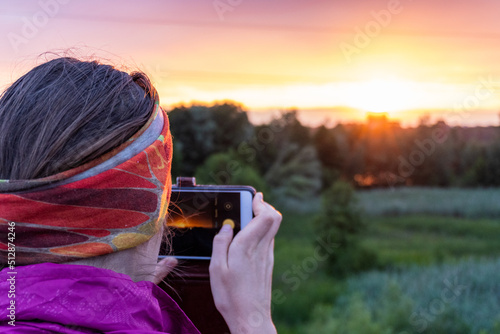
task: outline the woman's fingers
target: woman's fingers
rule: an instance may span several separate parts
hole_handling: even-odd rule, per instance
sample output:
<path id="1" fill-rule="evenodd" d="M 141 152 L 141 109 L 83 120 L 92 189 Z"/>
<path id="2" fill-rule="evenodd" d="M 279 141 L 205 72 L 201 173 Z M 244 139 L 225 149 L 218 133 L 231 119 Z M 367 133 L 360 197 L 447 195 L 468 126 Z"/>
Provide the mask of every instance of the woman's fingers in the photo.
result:
<path id="1" fill-rule="evenodd" d="M 257 216 L 265 209 L 265 206 L 261 204 L 265 204 L 265 203 L 263 199 L 263 193 L 260 192 L 255 195 L 252 203 L 254 215 Z"/>
<path id="2" fill-rule="evenodd" d="M 229 224 L 225 224 L 221 229 L 218 234 L 214 237 L 213 244 L 212 256 L 210 264 L 210 270 L 216 266 L 220 268 L 227 268 L 228 264 L 228 251 L 233 235 L 233 229 Z"/>
<path id="3" fill-rule="evenodd" d="M 279 228 L 282 218 L 280 213 L 275 210 L 272 206 L 264 202 L 263 199 L 262 193 L 258 193 L 253 200 L 253 209 L 255 217 L 238 235 L 239 238 L 244 239 L 244 242 L 253 243 L 255 247 L 259 244 L 269 244 L 274 238 Z"/>
<path id="4" fill-rule="evenodd" d="M 166 257 L 159 262 L 157 263 L 154 274 L 153 279 L 153 283 L 158 284 L 173 270 L 178 263 L 178 260 L 174 257 L 169 257 L 171 256 L 167 257 Z"/>
<path id="5" fill-rule="evenodd" d="M 274 245 L 273 241 L 281 221 L 281 215 L 268 204 L 263 201 L 262 193 L 254 197 L 253 208 L 256 217 L 232 239 L 233 234 L 231 229 L 221 230 L 214 240 L 212 257 L 210 267 L 210 279 L 215 305 L 226 321 L 233 334 L 242 332 L 263 334 L 276 333 L 271 317 L 272 274 L 274 259 L 273 253 Z M 251 322 L 251 315 L 260 314 L 261 318 L 260 324 L 256 325 Z"/>

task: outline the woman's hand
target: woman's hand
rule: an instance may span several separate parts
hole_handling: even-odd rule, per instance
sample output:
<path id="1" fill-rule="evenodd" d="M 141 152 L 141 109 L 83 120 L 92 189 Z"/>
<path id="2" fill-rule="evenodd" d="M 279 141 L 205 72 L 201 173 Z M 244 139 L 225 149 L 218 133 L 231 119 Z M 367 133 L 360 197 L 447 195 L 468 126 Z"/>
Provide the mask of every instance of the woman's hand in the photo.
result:
<path id="1" fill-rule="evenodd" d="M 233 232 L 229 225 L 224 226 L 214 239 L 213 251 L 210 266 L 210 279 L 215 305 L 224 318 L 232 333 L 257 333 L 264 334 L 276 332 L 271 316 L 272 275 L 274 260 L 274 238 L 279 228 L 282 217 L 273 207 L 263 201 L 262 193 L 258 193 L 253 200 L 253 211 L 255 216 L 244 229 L 239 232 L 233 240 Z"/>

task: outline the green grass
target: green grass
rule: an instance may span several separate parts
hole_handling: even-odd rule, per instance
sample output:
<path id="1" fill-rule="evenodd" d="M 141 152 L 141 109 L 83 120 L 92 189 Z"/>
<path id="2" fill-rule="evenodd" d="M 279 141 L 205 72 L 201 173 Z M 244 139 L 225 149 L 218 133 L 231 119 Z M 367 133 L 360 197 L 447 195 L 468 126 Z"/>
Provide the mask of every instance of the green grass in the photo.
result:
<path id="1" fill-rule="evenodd" d="M 471 289 L 464 293 L 464 300 L 456 303 L 429 323 L 429 329 L 421 333 L 466 333 L 470 331 L 478 334 L 480 329 L 486 329 L 485 333 L 495 333 L 492 329 L 500 319 L 487 319 L 491 314 L 487 312 L 481 317 L 481 311 L 488 307 L 496 307 L 497 315 L 500 308 L 497 299 L 491 298 L 491 293 L 498 293 L 500 246 L 500 189 L 453 189 L 401 188 L 393 191 L 389 189 L 358 192 L 368 230 L 361 238 L 362 245 L 376 253 L 383 271 L 363 274 L 340 281 L 325 274 L 324 267 L 327 263 L 317 260 L 314 267 L 315 241 L 313 222 L 316 211 L 298 213 L 283 210 L 283 222 L 275 242 L 275 267 L 273 281 L 275 296 L 273 300 L 273 317 L 279 332 L 287 334 L 312 333 L 331 333 L 321 328 L 333 329 L 339 333 L 344 333 L 338 328 L 344 328 L 346 333 L 401 333 L 390 329 L 401 328 L 409 333 L 417 332 L 414 325 L 408 326 L 408 317 L 419 308 L 429 308 L 429 300 L 436 298 L 443 289 L 440 285 L 448 273 L 457 273 L 468 282 Z M 396 296 L 391 305 L 391 296 L 381 294 L 389 286 L 396 281 Z M 479 317 L 479 325 L 473 324 L 472 315 Z M 375 312 L 378 306 L 382 313 Z M 317 198 L 310 203 L 318 202 Z"/>
<path id="2" fill-rule="evenodd" d="M 275 242 L 275 265 L 273 279 L 273 289 L 275 298 L 273 298 L 273 316 L 280 333 L 293 333 L 294 328 L 309 321 L 312 310 L 311 306 L 317 303 L 327 303 L 334 300 L 341 291 L 342 284 L 325 275 L 322 269 L 323 263 L 320 259 L 315 258 L 315 248 L 318 247 L 314 244 L 315 236 L 313 226 L 314 213 L 298 213 L 282 211 L 283 221 Z"/>
<path id="3" fill-rule="evenodd" d="M 451 217 L 478 218 L 500 218 L 500 188 L 477 188 L 471 189 L 443 188 L 402 187 L 391 189 L 379 189 L 360 191 L 357 192 L 360 205 L 368 214 L 381 216 L 397 216 L 417 214 L 439 215 Z"/>
<path id="4" fill-rule="evenodd" d="M 376 252 L 382 265 L 407 264 L 428 264 L 446 261 L 453 261 L 465 257 L 475 256 L 480 257 L 500 257 L 500 221 L 493 219 L 469 219 L 438 216 L 413 215 L 397 217 L 365 217 L 368 226 L 366 235 L 361 242 L 368 248 Z"/>
<path id="5" fill-rule="evenodd" d="M 275 241 L 275 284 L 279 284 L 280 280 L 280 275 L 288 270 L 294 265 L 300 264 L 304 259 L 313 255 L 314 251 L 314 243 L 315 235 L 312 222 L 314 214 L 308 213 L 298 213 L 282 211 L 283 217 L 283 221 Z"/>
<path id="6" fill-rule="evenodd" d="M 345 291 L 329 307 L 318 307 L 314 313 L 312 321 L 307 327 L 313 329 L 315 334 L 330 333 L 350 333 L 354 334 L 375 333 L 395 334 L 400 333 L 436 333 L 440 334 L 455 333 L 463 334 L 476 333 L 497 333 L 500 328 L 500 284 L 500 260 L 476 260 L 464 260 L 454 264 L 444 264 L 427 267 L 411 266 L 403 270 L 365 273 L 347 280 Z M 306 330 L 298 332 L 314 333 Z"/>

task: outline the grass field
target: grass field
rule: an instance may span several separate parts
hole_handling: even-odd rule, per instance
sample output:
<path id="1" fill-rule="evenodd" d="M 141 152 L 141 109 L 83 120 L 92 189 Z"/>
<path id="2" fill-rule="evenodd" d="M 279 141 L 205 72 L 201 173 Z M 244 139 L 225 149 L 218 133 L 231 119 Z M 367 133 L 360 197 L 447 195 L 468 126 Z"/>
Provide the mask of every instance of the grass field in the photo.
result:
<path id="1" fill-rule="evenodd" d="M 500 188 L 479 188 L 469 189 L 447 188 L 439 188 L 401 187 L 403 188 L 366 190 L 358 192 L 359 203 L 368 215 L 397 216 L 403 216 L 415 214 L 424 214 L 438 216 L 473 218 L 500 218 Z"/>
<path id="2" fill-rule="evenodd" d="M 348 279 L 343 292 L 333 305 L 317 306 L 313 314 L 311 323 L 301 329 L 301 332 L 315 334 L 382 333 L 386 334 L 419 333 L 447 334 L 452 333 L 496 334 L 500 332 L 500 284 L 500 260 L 476 260 L 461 261 L 453 264 L 443 264 L 426 267 L 410 266 L 404 270 L 367 273 Z"/>
<path id="3" fill-rule="evenodd" d="M 473 319 L 465 317 L 465 313 L 483 309 L 486 305 L 499 315 L 500 311 L 498 284 L 500 264 L 500 212 L 496 203 L 500 203 L 500 189 L 473 190 L 413 188 L 409 189 L 365 191 L 358 193 L 367 229 L 361 240 L 362 244 L 377 255 L 380 268 L 377 272 L 366 273 L 340 280 L 329 277 L 323 270 L 326 263 L 316 256 L 315 234 L 313 226 L 314 212 L 306 213 L 283 212 L 284 216 L 282 227 L 276 239 L 276 260 L 274 279 L 273 315 L 280 333 L 429 333 L 497 333 L 499 319 L 482 319 L 480 326 L 472 325 Z M 428 320 L 418 318 L 418 312 L 429 308 L 430 303 L 441 291 L 444 277 L 451 272 L 466 274 L 466 280 L 470 283 L 458 302 L 437 315 L 428 316 Z M 487 303 L 488 293 L 494 293 L 496 303 Z M 410 286 L 419 286 L 422 292 L 414 294 Z M 399 313 L 403 321 L 398 324 L 397 318 L 389 315 Z M 428 327 L 422 330 L 424 321 Z M 322 331 L 321 327 L 332 331 Z M 374 288 L 379 295 L 373 294 Z"/>
<path id="4" fill-rule="evenodd" d="M 366 218 L 368 225 L 367 233 L 362 242 L 370 249 L 375 251 L 379 256 L 380 262 L 384 265 L 411 264 L 430 264 L 454 261 L 472 256 L 481 257 L 500 257 L 500 223 L 498 219 L 468 219 L 442 216 L 420 215 L 410 215 L 394 217 L 370 217 Z"/>

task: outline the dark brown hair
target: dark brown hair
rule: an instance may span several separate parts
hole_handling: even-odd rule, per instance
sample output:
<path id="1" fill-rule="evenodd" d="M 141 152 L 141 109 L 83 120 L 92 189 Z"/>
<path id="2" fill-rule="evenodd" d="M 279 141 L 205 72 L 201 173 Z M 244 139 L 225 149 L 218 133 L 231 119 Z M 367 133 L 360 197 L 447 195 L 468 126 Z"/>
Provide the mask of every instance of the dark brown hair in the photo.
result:
<path id="1" fill-rule="evenodd" d="M 157 96 L 157 92 L 146 75 L 139 72 L 129 74 L 95 61 L 81 61 L 75 58 L 61 57 L 47 62 L 36 67 L 20 78 L 4 91 L 0 97 L 0 179 L 34 179 L 52 175 L 79 166 L 96 158 L 118 146 L 128 139 L 144 125 L 152 113 Z"/>

